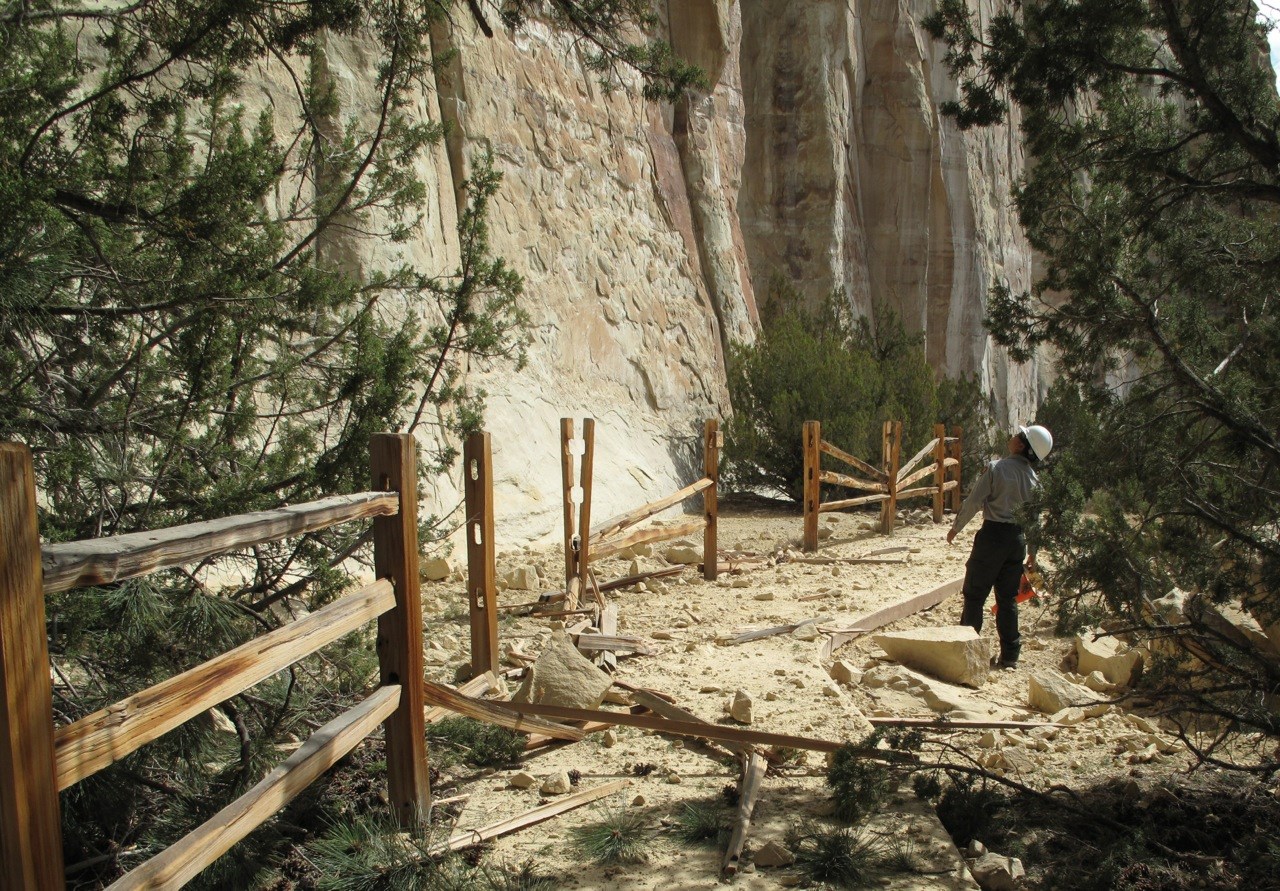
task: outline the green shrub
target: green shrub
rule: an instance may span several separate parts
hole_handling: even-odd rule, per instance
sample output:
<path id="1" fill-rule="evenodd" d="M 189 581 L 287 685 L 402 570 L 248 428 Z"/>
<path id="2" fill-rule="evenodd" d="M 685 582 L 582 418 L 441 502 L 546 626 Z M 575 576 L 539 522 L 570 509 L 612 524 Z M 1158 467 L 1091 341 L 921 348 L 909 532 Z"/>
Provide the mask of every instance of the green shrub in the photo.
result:
<path id="1" fill-rule="evenodd" d="M 765 316 L 759 338 L 753 345 L 731 344 L 728 359 L 728 383 L 734 414 L 726 426 L 723 478 L 732 486 L 776 492 L 800 500 L 802 493 L 803 456 L 801 442 L 804 421 L 821 420 L 824 440 L 877 465 L 880 460 L 883 421 L 902 420 L 905 452 L 909 453 L 931 439 L 933 424 L 941 420 L 981 431 L 987 411 L 976 383 L 966 381 L 938 383 L 927 361 L 921 334 L 908 332 L 899 316 L 888 307 L 877 307 L 874 319 L 851 319 L 834 294 L 817 313 L 806 313 L 792 287 L 778 284 L 767 305 L 781 308 Z"/>
<path id="2" fill-rule="evenodd" d="M 475 767 L 502 767 L 518 761 L 525 751 L 525 738 L 521 735 L 500 727 L 464 717 L 451 717 L 427 726 L 428 743 L 433 747 L 433 757 L 438 767 L 459 761 Z"/>
<path id="3" fill-rule="evenodd" d="M 827 778 L 827 784 L 833 791 L 836 817 L 849 822 L 854 822 L 874 811 L 883 800 L 896 786 L 896 780 L 891 771 L 882 764 L 868 759 L 860 754 L 851 746 L 845 746 L 835 753 Z"/>

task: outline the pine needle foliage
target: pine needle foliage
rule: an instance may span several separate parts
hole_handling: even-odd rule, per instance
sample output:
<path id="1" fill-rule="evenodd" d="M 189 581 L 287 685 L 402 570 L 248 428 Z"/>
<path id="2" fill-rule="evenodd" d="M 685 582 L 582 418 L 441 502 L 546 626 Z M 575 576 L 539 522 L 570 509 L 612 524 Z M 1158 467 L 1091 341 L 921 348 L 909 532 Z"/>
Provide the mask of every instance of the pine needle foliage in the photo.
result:
<path id="1" fill-rule="evenodd" d="M 811 822 L 800 822 L 789 827 L 785 840 L 787 848 L 795 854 L 797 867 L 812 881 L 842 888 L 856 888 L 867 887 L 881 865 L 882 853 L 880 842 L 867 832 L 847 827 L 826 828 Z"/>
<path id="2" fill-rule="evenodd" d="M 427 735 L 433 754 L 433 763 L 438 767 L 456 759 L 474 767 L 504 767 L 519 761 L 525 751 L 525 738 L 521 735 L 502 727 L 464 717 L 451 717 L 427 726 Z"/>
<path id="3" fill-rule="evenodd" d="M 645 862 L 648 858 L 648 852 L 653 842 L 652 833 L 648 826 L 648 816 L 642 809 L 629 807 L 624 804 L 615 804 L 596 809 L 601 816 L 595 821 L 573 829 L 574 845 L 581 855 L 601 864 L 631 864 Z"/>
<path id="4" fill-rule="evenodd" d="M 540 874 L 532 860 L 515 866 L 484 861 L 475 862 L 455 852 L 432 853 L 432 848 L 445 838 L 440 832 L 432 832 L 422 837 L 411 836 L 383 817 L 370 816 L 336 824 L 322 837 L 308 845 L 309 857 L 316 869 L 315 885 L 322 891 L 551 891 L 559 885 L 553 878 Z"/>
<path id="5" fill-rule="evenodd" d="M 715 846 L 725 840 L 730 830 L 730 820 L 722 799 L 704 802 L 683 802 L 676 819 L 676 833 L 684 841 L 691 844 Z"/>
<path id="6" fill-rule="evenodd" d="M 997 287 L 990 296 L 988 328 L 1016 359 L 1027 359 L 1045 346 L 1056 356 L 1060 382 L 1042 417 L 1061 438 L 1044 476 L 1041 552 L 1057 570 L 1049 582 L 1071 612 L 1063 621 L 1104 619 L 1158 654 L 1144 682 L 1201 757 L 1232 765 L 1223 737 L 1238 730 L 1269 741 L 1238 759 L 1238 766 L 1275 770 L 1280 718 L 1273 704 L 1280 668 L 1258 637 L 1222 632 L 1221 610 L 1239 611 L 1265 629 L 1280 621 L 1280 497 L 1280 399 L 1274 360 L 1280 349 L 1280 306 L 1274 291 L 1280 249 L 1280 98 L 1267 56 L 1267 35 L 1278 24 L 1250 0 L 1091 0 L 1021 4 L 981 24 L 963 0 L 940 0 L 926 25 L 946 48 L 948 62 L 961 83 L 960 100 L 943 108 L 965 127 L 1010 120 L 1020 126 L 1029 161 L 1014 197 L 1030 242 L 1045 259 L 1043 277 L 1024 294 Z M 1171 620 L 1151 604 L 1177 588 L 1189 595 L 1184 614 Z"/>
<path id="7" fill-rule="evenodd" d="M 827 784 L 833 792 L 836 817 L 850 823 L 854 823 L 873 812 L 897 786 L 897 779 L 889 768 L 858 753 L 853 746 L 845 746 L 835 752 L 827 777 Z M 869 742 L 876 741 L 874 735 Z"/>

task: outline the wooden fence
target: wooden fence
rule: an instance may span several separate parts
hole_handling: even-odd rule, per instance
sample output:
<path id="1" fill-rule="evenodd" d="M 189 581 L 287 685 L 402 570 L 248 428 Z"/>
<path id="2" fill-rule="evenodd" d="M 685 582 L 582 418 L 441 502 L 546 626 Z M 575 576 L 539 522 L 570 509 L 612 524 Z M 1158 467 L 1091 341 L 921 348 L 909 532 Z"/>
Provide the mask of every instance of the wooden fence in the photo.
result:
<path id="1" fill-rule="evenodd" d="M 590 562 L 619 554 L 635 546 L 702 533 L 704 579 L 713 580 L 717 577 L 717 486 L 719 474 L 719 452 L 723 445 L 723 437 L 716 420 L 705 421 L 703 437 L 704 477 L 672 494 L 612 518 L 592 528 L 590 522 L 595 424 L 593 419 L 584 419 L 582 439 L 575 438 L 575 421 L 567 418 L 561 421 L 562 471 L 564 494 L 564 548 L 566 579 L 566 610 L 574 610 L 583 591 L 599 591 L 590 570 Z M 704 517 L 667 526 L 633 529 L 638 523 L 699 493 L 703 496 Z M 576 457 L 579 471 L 574 474 Z"/>
<path id="2" fill-rule="evenodd" d="M 945 424 L 935 424 L 933 439 L 904 464 L 900 463 L 902 425 L 900 421 L 886 421 L 883 426 L 881 467 L 877 467 L 850 454 L 823 440 L 820 421 L 806 421 L 803 430 L 803 486 L 804 524 L 803 549 L 810 552 L 818 550 L 818 518 L 820 513 L 876 503 L 881 504 L 880 527 L 882 534 L 893 534 L 898 502 L 908 499 L 929 496 L 933 498 L 934 522 L 942 522 L 946 493 L 951 493 L 951 508 L 956 511 L 959 506 L 962 429 L 954 426 L 951 437 L 946 436 Z M 820 488 L 822 482 L 872 494 L 822 503 Z M 821 463 L 824 453 L 855 468 L 863 477 L 823 470 Z M 929 455 L 933 461 L 916 470 Z M 918 485 L 930 477 L 929 485 Z"/>
<path id="3" fill-rule="evenodd" d="M 430 800 L 424 726 L 422 631 L 417 542 L 416 452 L 411 435 L 379 434 L 370 439 L 372 491 L 173 528 L 41 547 L 37 531 L 36 494 L 30 451 L 23 445 L 0 443 L 0 888 L 39 891 L 64 888 L 58 793 L 202 713 L 376 618 L 381 684 L 367 699 L 323 726 L 253 788 L 170 847 L 116 881 L 110 889 L 180 887 L 279 810 L 383 723 L 391 805 L 401 826 L 414 829 L 424 824 Z M 347 522 L 372 518 L 376 581 L 319 610 L 71 724 L 54 729 L 44 603 L 44 595 L 81 586 L 108 584 Z"/>

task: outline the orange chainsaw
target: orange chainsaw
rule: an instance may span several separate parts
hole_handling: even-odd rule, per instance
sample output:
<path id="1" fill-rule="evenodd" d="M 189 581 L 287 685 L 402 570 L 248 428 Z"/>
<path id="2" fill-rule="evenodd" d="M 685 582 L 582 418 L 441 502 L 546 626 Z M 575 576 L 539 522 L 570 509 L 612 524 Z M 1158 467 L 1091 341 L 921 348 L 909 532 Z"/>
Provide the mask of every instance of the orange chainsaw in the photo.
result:
<path id="1" fill-rule="evenodd" d="M 1037 586 L 1042 583 L 1038 573 L 1032 573 L 1024 572 L 1021 578 L 1018 592 L 1015 599 L 1015 603 L 1022 603 L 1040 596 L 1033 584 L 1031 576 L 1035 576 L 1034 582 Z M 997 606 L 994 602 L 991 607 L 991 612 L 993 615 L 997 613 Z"/>

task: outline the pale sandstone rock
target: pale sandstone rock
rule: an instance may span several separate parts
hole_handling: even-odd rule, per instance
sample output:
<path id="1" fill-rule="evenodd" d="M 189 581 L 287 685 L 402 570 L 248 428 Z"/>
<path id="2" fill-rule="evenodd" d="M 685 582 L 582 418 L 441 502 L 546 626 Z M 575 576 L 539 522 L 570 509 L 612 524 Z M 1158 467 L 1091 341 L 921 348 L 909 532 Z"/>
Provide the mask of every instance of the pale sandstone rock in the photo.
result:
<path id="1" fill-rule="evenodd" d="M 768 841 L 753 855 L 753 861 L 758 867 L 769 868 L 788 866 L 795 862 L 794 854 L 790 850 L 774 841 Z"/>
<path id="2" fill-rule="evenodd" d="M 548 795 L 555 795 L 566 794 L 572 791 L 572 783 L 567 771 L 560 771 L 547 777 L 541 785 L 540 790 L 541 794 Z"/>
<path id="3" fill-rule="evenodd" d="M 703 563 L 702 547 L 686 540 L 681 540 L 668 547 L 663 552 L 663 556 L 668 563 L 689 565 Z"/>
<path id="4" fill-rule="evenodd" d="M 510 778 L 509 783 L 512 787 L 520 789 L 527 789 L 532 787 L 539 782 L 536 777 L 529 773 L 521 771 Z"/>
<path id="5" fill-rule="evenodd" d="M 753 699 L 750 693 L 741 689 L 736 691 L 732 700 L 728 706 L 728 713 L 735 720 L 744 724 L 751 724 L 753 720 Z"/>
<path id="6" fill-rule="evenodd" d="M 539 578 L 537 568 L 531 565 L 524 565 L 516 568 L 505 574 L 504 579 L 508 589 L 523 591 L 534 591 L 540 588 Z"/>
<path id="7" fill-rule="evenodd" d="M 915 629 L 874 635 L 873 640 L 893 659 L 904 665 L 933 675 L 946 681 L 978 688 L 988 679 L 990 656 L 986 641 L 969 626 L 942 626 Z"/>
<path id="8" fill-rule="evenodd" d="M 421 574 L 423 579 L 429 581 L 440 581 L 448 579 L 454 570 L 448 559 L 438 557 L 424 560 L 421 565 Z"/>
<path id="9" fill-rule="evenodd" d="M 579 653 L 568 636 L 562 631 L 555 631 L 530 670 L 519 690 L 512 696 L 512 701 L 593 709 L 598 708 L 612 683 L 612 678 Z"/>
<path id="10" fill-rule="evenodd" d="M 812 641 L 817 639 L 820 635 L 816 622 L 810 621 L 801 624 L 791 632 L 792 636 L 800 640 L 807 641 Z"/>
<path id="11" fill-rule="evenodd" d="M 1074 684 L 1057 672 L 1043 672 L 1030 675 L 1028 682 L 1028 706 L 1047 714 L 1053 714 L 1075 706 L 1083 706 L 1096 700 L 1093 692 L 1082 686 Z"/>
<path id="12" fill-rule="evenodd" d="M 1134 672 L 1141 661 L 1141 652 L 1112 637 L 1106 636 L 1095 637 L 1095 632 L 1087 631 L 1074 639 L 1078 673 L 1085 676 L 1098 671 L 1109 683 L 1119 686 L 1131 686 Z"/>
<path id="13" fill-rule="evenodd" d="M 851 663 L 843 660 L 839 660 L 833 664 L 829 672 L 830 677 L 839 683 L 851 686 L 856 686 L 862 681 L 863 673 L 855 668 Z"/>
<path id="14" fill-rule="evenodd" d="M 1022 863 L 1018 858 L 1011 858 L 989 852 L 980 856 L 970 867 L 971 872 L 983 891 L 1016 891 L 1025 873 Z"/>

